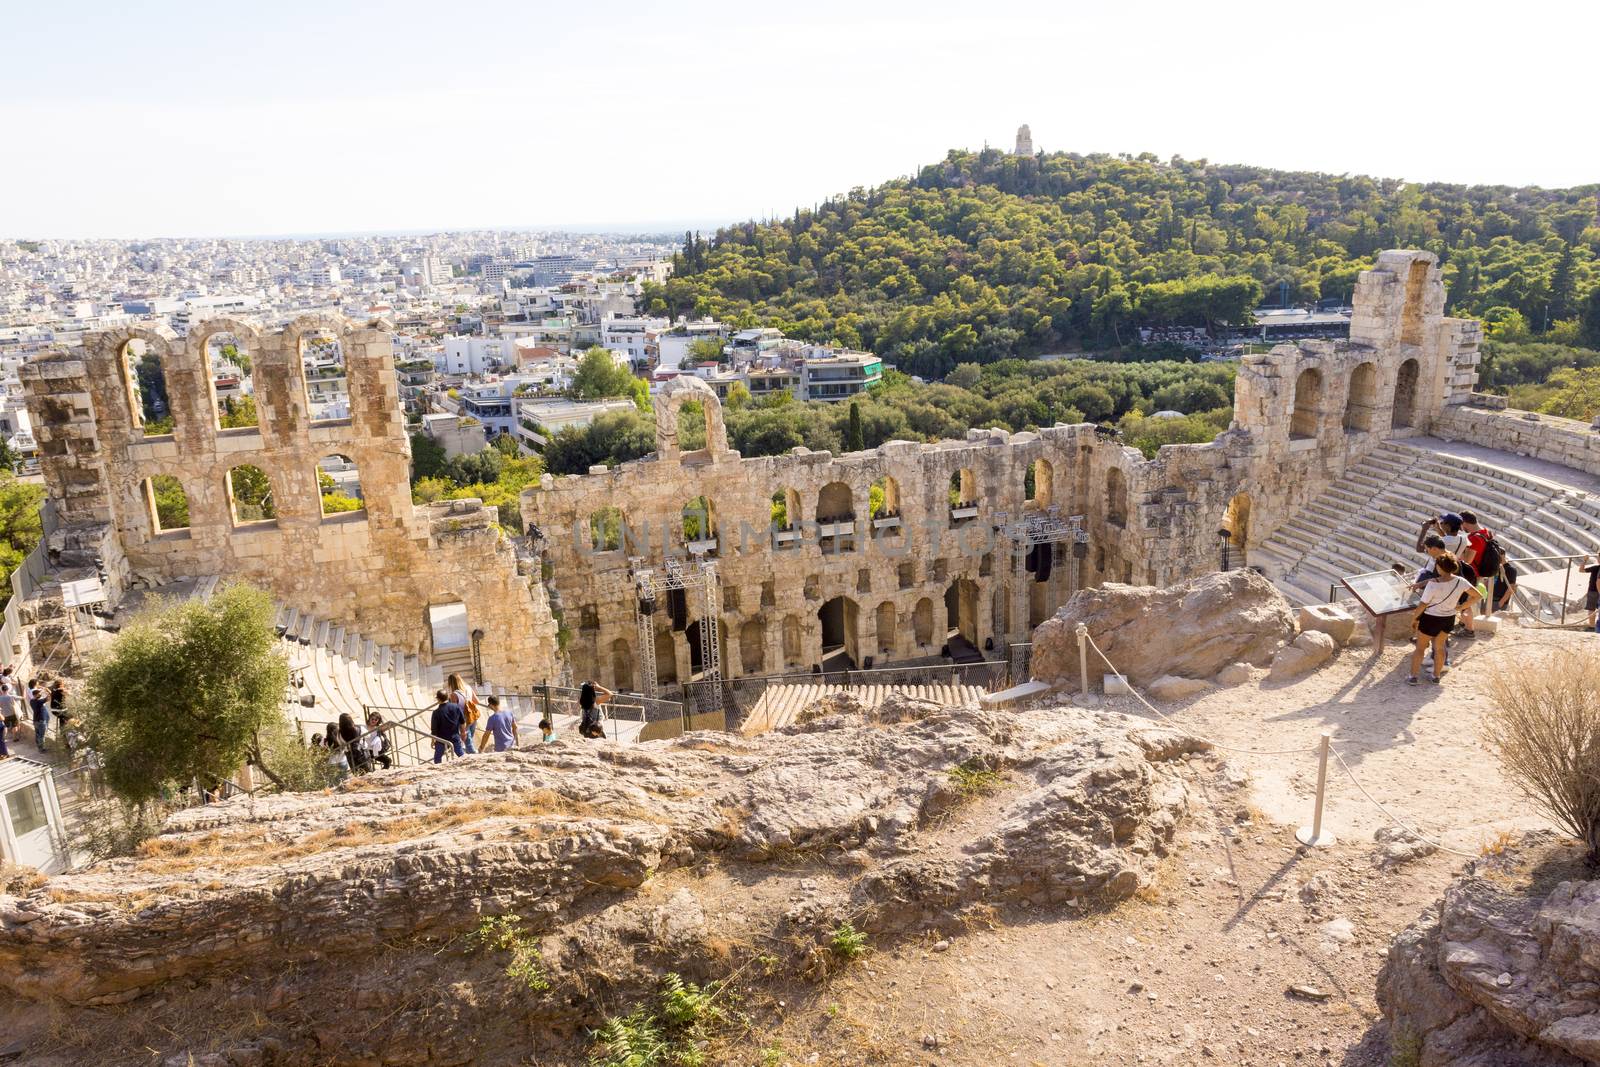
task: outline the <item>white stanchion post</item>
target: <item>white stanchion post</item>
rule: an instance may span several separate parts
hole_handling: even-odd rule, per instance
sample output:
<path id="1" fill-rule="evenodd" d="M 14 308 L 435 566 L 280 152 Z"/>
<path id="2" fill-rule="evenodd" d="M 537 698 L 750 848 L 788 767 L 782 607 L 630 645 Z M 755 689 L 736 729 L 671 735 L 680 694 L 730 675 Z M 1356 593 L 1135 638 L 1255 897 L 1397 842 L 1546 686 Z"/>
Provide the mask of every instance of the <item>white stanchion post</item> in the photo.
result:
<path id="1" fill-rule="evenodd" d="M 1326 847 L 1335 843 L 1335 839 L 1331 832 L 1324 832 L 1322 826 L 1328 765 L 1331 742 L 1331 731 L 1322 731 L 1320 736 L 1319 753 L 1319 769 L 1312 825 L 1297 829 L 1296 838 L 1301 844 L 1310 847 Z"/>
<path id="2" fill-rule="evenodd" d="M 1087 669 L 1088 640 L 1088 630 L 1086 624 L 1078 623 L 1075 630 L 1078 640 L 1080 664 L 1080 693 L 1086 697 L 1089 692 L 1089 687 Z"/>

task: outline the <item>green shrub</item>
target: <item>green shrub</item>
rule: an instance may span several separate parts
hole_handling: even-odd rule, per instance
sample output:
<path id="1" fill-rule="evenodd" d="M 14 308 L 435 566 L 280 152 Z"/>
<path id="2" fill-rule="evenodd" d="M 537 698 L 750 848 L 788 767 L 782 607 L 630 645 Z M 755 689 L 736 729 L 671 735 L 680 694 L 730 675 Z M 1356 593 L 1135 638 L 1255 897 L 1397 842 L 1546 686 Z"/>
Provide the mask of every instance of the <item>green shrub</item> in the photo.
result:
<path id="1" fill-rule="evenodd" d="M 844 961 L 853 961 L 864 955 L 869 949 L 866 933 L 857 930 L 852 923 L 847 921 L 840 924 L 831 934 L 829 945 L 830 949 L 835 956 Z"/>

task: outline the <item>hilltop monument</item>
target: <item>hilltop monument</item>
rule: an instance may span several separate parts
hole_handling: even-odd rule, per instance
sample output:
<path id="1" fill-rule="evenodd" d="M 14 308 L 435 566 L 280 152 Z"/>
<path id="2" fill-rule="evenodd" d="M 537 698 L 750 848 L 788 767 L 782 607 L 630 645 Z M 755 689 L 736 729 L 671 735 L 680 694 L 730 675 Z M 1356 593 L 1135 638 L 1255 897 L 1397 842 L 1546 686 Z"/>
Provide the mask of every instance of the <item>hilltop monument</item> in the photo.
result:
<path id="1" fill-rule="evenodd" d="M 1028 124 L 1024 123 L 1017 130 L 1014 155 L 1021 156 L 1032 156 L 1034 151 L 1030 128 Z"/>

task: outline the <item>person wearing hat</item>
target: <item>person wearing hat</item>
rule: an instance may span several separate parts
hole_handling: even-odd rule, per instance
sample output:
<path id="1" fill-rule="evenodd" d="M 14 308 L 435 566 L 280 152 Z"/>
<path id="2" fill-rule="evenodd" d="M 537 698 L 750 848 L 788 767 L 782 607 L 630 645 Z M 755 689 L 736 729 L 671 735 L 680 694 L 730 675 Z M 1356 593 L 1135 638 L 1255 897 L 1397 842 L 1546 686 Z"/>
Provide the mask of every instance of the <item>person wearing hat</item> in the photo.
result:
<path id="1" fill-rule="evenodd" d="M 1462 532 L 1463 521 L 1461 515 L 1453 512 L 1443 512 L 1438 517 L 1425 520 L 1420 529 L 1416 545 L 1416 551 L 1421 552 L 1425 551 L 1425 543 L 1429 536 L 1437 536 L 1443 539 L 1445 550 L 1458 558 L 1470 545 L 1470 537 Z"/>

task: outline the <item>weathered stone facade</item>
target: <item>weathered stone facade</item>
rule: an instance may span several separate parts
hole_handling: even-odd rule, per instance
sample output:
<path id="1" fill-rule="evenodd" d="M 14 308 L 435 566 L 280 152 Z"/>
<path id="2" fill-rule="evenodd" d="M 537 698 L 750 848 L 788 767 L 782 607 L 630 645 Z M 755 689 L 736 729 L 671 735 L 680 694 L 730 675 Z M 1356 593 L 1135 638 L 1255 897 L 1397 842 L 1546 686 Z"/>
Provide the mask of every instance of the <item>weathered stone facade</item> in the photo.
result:
<path id="1" fill-rule="evenodd" d="M 40 446 L 44 476 L 61 526 L 51 539 L 51 557 L 65 579 L 91 573 L 96 555 L 103 563 L 113 604 L 130 583 L 156 585 L 179 578 L 215 575 L 242 578 L 268 588 L 283 603 L 354 628 L 375 641 L 427 657 L 432 653 L 429 606 L 464 602 L 470 627 L 481 630 L 484 674 L 507 684 L 532 682 L 558 674 L 555 629 L 541 584 L 479 501 L 459 501 L 414 507 L 409 488 L 410 449 L 399 402 L 388 327 L 379 321 L 361 327 L 335 316 L 304 316 L 277 332 L 232 319 L 206 320 L 182 340 L 166 330 L 131 328 L 92 335 L 83 350 L 48 354 L 25 365 L 22 375 Z M 228 333 L 252 359 L 258 426 L 219 429 L 207 340 Z M 308 397 L 300 343 L 309 336 L 338 339 L 348 380 L 349 418 L 315 421 Z M 134 340 L 160 361 L 173 424 L 170 433 L 148 436 L 140 418 L 124 352 Z M 317 464 L 327 456 L 346 457 L 358 470 L 363 509 L 324 516 Z M 244 464 L 261 470 L 269 483 L 275 518 L 242 522 L 231 502 L 229 472 Z M 159 530 L 149 478 L 162 475 L 178 479 L 188 502 L 187 528 Z"/>
<path id="2" fill-rule="evenodd" d="M 523 516 L 542 530 L 573 636 L 569 649 L 575 671 L 627 689 L 640 686 L 633 565 L 659 567 L 665 558 L 702 550 L 718 565 L 724 678 L 818 668 L 840 648 L 856 666 L 936 660 L 952 631 L 994 659 L 1052 614 L 1073 590 L 1071 545 L 1055 550 L 1048 579 L 1039 582 L 1006 530 L 1031 514 L 1079 515 L 1089 540 L 1076 580 L 1083 587 L 1109 581 L 1162 585 L 1220 567 L 1223 529 L 1228 529 L 1232 565 L 1382 438 L 1424 430 L 1469 397 L 1476 375 L 1478 323 L 1443 318 L 1444 292 L 1436 260 L 1429 252 L 1385 252 L 1357 284 L 1350 342 L 1305 342 L 1246 357 L 1238 374 L 1233 427 L 1210 444 L 1165 447 L 1151 460 L 1086 424 L 1022 433 L 972 429 L 963 442 L 890 442 L 872 451 L 837 456 L 798 449 L 785 456 L 744 459 L 728 448 L 716 398 L 703 383 L 683 377 L 666 386 L 656 404 L 658 452 L 645 459 L 581 476 L 549 477 L 523 495 Z M 662 613 L 653 617 L 658 676 L 665 683 L 688 680 L 699 659 L 691 629 L 706 609 L 692 594 L 677 627 Z M 700 402 L 707 415 L 707 448 L 688 453 L 678 447 L 678 411 L 686 401 Z M 717 543 L 689 544 L 682 520 L 684 506 L 705 497 Z M 875 483 L 898 523 L 871 519 L 870 496 Z M 773 494 L 781 494 L 791 532 L 773 529 Z M 619 521 L 628 537 L 594 539 L 592 520 L 604 529 Z M 1030 465 L 1035 492 L 1024 495 Z"/>

